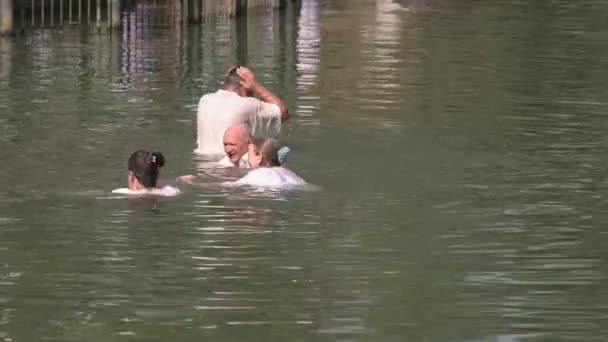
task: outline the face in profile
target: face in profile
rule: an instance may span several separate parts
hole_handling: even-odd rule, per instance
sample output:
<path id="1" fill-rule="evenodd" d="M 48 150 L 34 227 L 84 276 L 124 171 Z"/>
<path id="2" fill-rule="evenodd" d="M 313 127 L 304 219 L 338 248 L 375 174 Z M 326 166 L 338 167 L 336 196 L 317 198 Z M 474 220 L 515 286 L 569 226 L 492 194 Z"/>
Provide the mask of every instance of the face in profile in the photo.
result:
<path id="1" fill-rule="evenodd" d="M 251 168 L 258 168 L 260 165 L 262 157 L 260 153 L 255 145 L 251 143 L 248 147 L 248 153 L 249 163 Z"/>

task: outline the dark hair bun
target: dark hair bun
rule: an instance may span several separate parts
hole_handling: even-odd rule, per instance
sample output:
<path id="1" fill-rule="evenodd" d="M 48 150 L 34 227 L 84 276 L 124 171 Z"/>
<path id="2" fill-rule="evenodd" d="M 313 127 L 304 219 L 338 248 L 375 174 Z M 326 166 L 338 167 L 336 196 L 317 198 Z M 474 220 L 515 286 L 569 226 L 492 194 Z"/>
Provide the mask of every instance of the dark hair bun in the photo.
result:
<path id="1" fill-rule="evenodd" d="M 157 164 L 155 165 L 159 168 L 164 166 L 165 162 L 164 156 L 159 152 L 152 152 L 151 154 L 151 158 L 150 162 L 153 164 Z"/>

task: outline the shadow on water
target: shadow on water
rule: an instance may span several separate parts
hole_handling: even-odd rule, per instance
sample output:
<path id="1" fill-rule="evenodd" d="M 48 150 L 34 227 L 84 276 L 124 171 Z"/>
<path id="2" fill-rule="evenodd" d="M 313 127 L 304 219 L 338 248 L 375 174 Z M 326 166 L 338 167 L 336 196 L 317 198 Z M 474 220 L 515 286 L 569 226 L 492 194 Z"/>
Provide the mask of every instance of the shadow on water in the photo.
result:
<path id="1" fill-rule="evenodd" d="M 97 341 L 106 339 L 253 341 L 295 340 L 422 341 L 604 341 L 606 334 L 606 214 L 606 124 L 602 119 L 606 107 L 604 3 L 497 1 L 301 1 L 301 7 L 234 20 L 213 20 L 185 27 L 163 19 L 162 9 L 147 2 L 127 9 L 122 32 L 97 34 L 73 27 L 26 31 L 22 36 L 0 39 L 0 187 L 6 190 L 0 194 L 0 340 Z M 109 191 L 126 183 L 126 158 L 139 147 L 163 152 L 167 159 L 160 181 L 172 185 L 176 176 L 202 170 L 229 180 L 241 176 L 212 168 L 194 155 L 196 110 L 200 95 L 217 90 L 228 65 L 235 62 L 253 65 L 260 80 L 284 99 L 293 115 L 281 131 L 281 140 L 291 148 L 289 168 L 323 191 L 272 192 L 185 186 L 177 198 L 117 199 Z"/>

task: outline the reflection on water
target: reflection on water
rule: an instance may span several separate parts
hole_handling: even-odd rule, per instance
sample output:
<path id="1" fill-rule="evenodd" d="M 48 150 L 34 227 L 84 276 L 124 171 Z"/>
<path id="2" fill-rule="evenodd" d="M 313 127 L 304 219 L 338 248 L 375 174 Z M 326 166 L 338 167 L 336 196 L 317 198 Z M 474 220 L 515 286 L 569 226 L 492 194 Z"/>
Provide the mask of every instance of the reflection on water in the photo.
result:
<path id="1" fill-rule="evenodd" d="M 264 12 L 246 19 L 209 21 L 189 28 L 164 19 L 165 7 L 147 1 L 126 9 L 122 32 L 96 34 L 67 27 L 61 30 L 35 30 L 0 40 L 0 185 L 5 191 L 0 194 L 0 340 L 96 341 L 109 339 L 250 341 L 298 340 L 427 341 L 603 341 L 606 335 L 606 220 L 606 126 L 604 121 L 606 78 L 603 20 L 606 4 L 595 0 L 581 7 L 565 1 L 546 3 L 358 0 L 325 2 L 305 0 L 281 13 Z M 293 116 L 283 129 L 281 140 L 291 148 L 288 167 L 323 191 L 259 191 L 183 185 L 177 198 L 118 199 L 109 192 L 126 183 L 126 159 L 138 147 L 162 151 L 168 160 L 161 172 L 161 183 L 173 184 L 177 175 L 201 172 L 210 180 L 239 178 L 243 171 L 220 169 L 194 155 L 196 104 L 202 94 L 217 90 L 228 65 L 235 61 L 252 65 L 261 81 L 284 98 Z"/>
<path id="2" fill-rule="evenodd" d="M 299 93 L 296 110 L 302 123 L 319 124 L 318 112 L 320 105 L 320 100 L 317 90 L 320 67 L 321 34 L 320 13 L 320 4 L 315 1 L 304 1 L 301 6 L 298 22 L 297 40 L 296 44 L 297 64 L 296 64 L 298 76 L 295 83 Z"/>

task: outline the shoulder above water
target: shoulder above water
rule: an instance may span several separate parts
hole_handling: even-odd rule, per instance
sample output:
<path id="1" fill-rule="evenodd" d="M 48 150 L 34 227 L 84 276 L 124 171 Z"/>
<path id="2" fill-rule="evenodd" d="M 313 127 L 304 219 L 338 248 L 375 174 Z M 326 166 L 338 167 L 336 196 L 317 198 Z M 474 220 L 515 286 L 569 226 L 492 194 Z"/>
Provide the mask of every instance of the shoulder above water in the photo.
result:
<path id="1" fill-rule="evenodd" d="M 145 190 L 131 190 L 127 188 L 121 188 L 113 190 L 112 193 L 118 194 L 129 195 L 144 196 L 148 195 L 159 196 L 176 196 L 181 192 L 177 187 L 167 186 L 160 188 L 155 188 L 151 190 L 143 189 Z"/>
<path id="2" fill-rule="evenodd" d="M 236 181 L 232 182 L 225 182 L 224 185 L 231 186 L 247 185 L 261 187 L 281 188 L 285 188 L 308 185 L 307 183 L 293 172 L 283 167 L 263 167 L 250 171 L 247 175 Z"/>

